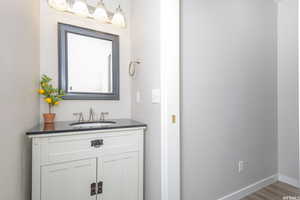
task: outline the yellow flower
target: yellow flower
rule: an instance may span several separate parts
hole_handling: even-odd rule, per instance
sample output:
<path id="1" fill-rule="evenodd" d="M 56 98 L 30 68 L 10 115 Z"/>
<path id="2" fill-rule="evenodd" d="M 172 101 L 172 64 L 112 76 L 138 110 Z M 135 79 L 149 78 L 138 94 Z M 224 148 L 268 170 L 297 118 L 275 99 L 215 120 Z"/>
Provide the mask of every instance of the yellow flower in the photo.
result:
<path id="1" fill-rule="evenodd" d="M 45 90 L 41 89 L 37 92 L 39 92 L 39 94 L 44 94 L 45 92 Z"/>
<path id="2" fill-rule="evenodd" d="M 57 105 L 60 103 L 58 102 L 53 103 L 56 105 Z"/>
<path id="3" fill-rule="evenodd" d="M 45 100 L 48 104 L 52 103 L 52 99 L 50 98 L 45 98 Z"/>

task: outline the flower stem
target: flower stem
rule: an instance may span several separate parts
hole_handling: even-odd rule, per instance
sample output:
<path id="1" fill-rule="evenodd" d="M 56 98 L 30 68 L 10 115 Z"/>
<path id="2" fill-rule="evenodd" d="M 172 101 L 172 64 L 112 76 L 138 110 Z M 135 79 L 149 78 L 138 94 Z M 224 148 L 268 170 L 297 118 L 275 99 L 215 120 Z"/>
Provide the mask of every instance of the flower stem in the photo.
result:
<path id="1" fill-rule="evenodd" d="M 51 104 L 47 104 L 49 105 L 49 114 L 51 114 Z"/>

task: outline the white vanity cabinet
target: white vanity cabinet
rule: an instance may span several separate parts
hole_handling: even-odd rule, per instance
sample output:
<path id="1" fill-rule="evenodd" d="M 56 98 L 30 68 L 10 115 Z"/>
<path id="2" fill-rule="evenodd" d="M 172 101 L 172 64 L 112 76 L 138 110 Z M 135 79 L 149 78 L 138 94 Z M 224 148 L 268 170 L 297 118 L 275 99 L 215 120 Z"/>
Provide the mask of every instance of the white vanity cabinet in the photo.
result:
<path id="1" fill-rule="evenodd" d="M 32 200 L 143 200 L 143 149 L 144 127 L 138 127 L 136 128 L 115 129 L 105 130 L 78 132 L 30 135 L 32 139 Z"/>

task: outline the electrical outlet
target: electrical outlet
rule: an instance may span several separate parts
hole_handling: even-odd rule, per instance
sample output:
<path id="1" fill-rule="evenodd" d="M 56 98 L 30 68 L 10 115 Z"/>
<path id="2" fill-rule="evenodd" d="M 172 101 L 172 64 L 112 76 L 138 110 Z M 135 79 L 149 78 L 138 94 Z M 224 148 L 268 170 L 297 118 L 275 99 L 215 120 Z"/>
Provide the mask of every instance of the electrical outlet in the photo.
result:
<path id="1" fill-rule="evenodd" d="M 238 171 L 240 174 L 243 170 L 244 172 L 244 161 L 239 161 L 238 164 Z"/>

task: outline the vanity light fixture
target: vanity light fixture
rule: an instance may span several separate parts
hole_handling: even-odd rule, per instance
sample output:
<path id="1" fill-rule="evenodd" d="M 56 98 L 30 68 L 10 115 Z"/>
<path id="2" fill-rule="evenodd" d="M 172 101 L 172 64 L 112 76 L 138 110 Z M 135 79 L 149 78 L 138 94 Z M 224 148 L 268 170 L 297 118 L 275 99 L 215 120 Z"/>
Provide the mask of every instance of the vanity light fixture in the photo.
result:
<path id="1" fill-rule="evenodd" d="M 126 27 L 126 24 L 124 15 L 122 10 L 120 6 L 119 4 L 119 6 L 116 10 L 116 12 L 115 12 L 111 21 L 111 23 L 119 27 L 124 28 Z"/>
<path id="2" fill-rule="evenodd" d="M 107 10 L 103 1 L 104 0 L 99 0 L 99 1 L 96 7 L 93 7 L 87 4 L 87 0 L 48 0 L 48 2 L 49 6 L 59 11 L 72 13 L 82 17 L 85 17 L 90 18 L 96 20 L 101 23 L 110 24 L 123 28 L 126 28 L 126 21 L 125 16 L 122 10 L 120 4 L 114 13 Z"/>
<path id="3" fill-rule="evenodd" d="M 77 15 L 84 17 L 85 17 L 89 16 L 89 12 L 88 7 L 85 0 L 75 0 L 75 1 L 71 8 L 71 12 L 72 12 Z"/>
<path id="4" fill-rule="evenodd" d="M 103 0 L 100 0 L 98 3 L 98 4 L 94 12 L 93 17 L 95 19 L 103 23 L 107 23 L 109 20 L 107 10 L 105 7 Z"/>
<path id="5" fill-rule="evenodd" d="M 49 6 L 60 11 L 67 11 L 69 7 L 69 5 L 67 1 L 68 0 L 48 0 L 48 2 Z"/>

